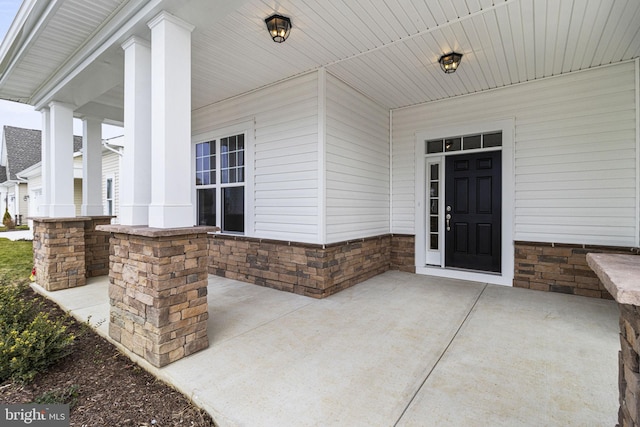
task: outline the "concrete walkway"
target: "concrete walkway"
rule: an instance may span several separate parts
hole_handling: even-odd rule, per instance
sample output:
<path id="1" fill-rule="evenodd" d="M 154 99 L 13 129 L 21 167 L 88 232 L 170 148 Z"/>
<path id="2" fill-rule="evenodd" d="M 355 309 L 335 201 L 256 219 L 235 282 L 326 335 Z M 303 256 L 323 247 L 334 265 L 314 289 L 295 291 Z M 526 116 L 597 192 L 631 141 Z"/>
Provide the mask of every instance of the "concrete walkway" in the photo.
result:
<path id="1" fill-rule="evenodd" d="M 615 302 L 444 279 L 438 279 L 398 272 L 388 272 L 324 300 L 317 300 L 212 276 L 209 282 L 209 348 L 159 370 L 133 356 L 146 368 L 187 395 L 213 416 L 219 426 L 598 426 L 609 426 L 617 424 L 617 395 L 618 310 Z M 108 319 L 107 278 L 100 278 L 81 288 L 45 293 L 79 318 L 90 321 L 106 336 Z"/>

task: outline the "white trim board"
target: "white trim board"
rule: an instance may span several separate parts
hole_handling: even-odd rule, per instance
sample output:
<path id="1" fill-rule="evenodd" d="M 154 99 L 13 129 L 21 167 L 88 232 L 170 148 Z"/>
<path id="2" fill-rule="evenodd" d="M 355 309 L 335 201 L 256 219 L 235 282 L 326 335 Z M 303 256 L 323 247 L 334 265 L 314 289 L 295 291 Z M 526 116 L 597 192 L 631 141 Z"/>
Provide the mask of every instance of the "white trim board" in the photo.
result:
<path id="1" fill-rule="evenodd" d="M 455 278 L 508 286 L 512 286 L 514 274 L 514 210 L 515 192 L 514 146 L 515 118 L 501 120 L 463 123 L 456 125 L 415 132 L 415 220 L 414 228 L 415 238 L 415 259 L 416 273 L 440 277 Z M 426 266 L 426 251 L 425 174 L 425 165 L 424 142 L 426 140 L 481 133 L 485 133 L 502 130 L 502 257 L 501 262 L 502 270 L 500 274 L 461 270 L 430 266 Z"/>

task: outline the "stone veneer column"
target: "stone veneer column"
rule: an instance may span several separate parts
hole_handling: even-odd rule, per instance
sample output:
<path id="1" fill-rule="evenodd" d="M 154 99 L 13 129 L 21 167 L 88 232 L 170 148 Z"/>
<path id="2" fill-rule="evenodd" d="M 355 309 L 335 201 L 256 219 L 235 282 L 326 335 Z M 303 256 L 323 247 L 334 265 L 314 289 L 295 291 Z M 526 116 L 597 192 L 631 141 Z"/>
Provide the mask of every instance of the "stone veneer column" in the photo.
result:
<path id="1" fill-rule="evenodd" d="M 639 364 L 640 344 L 640 257 L 633 255 L 618 255 L 589 253 L 586 257 L 588 263 L 614 298 L 618 302 L 620 310 L 620 334 L 621 350 L 619 354 L 619 400 L 618 425 L 622 427 L 633 427 L 640 426 L 640 368 Z"/>
<path id="2" fill-rule="evenodd" d="M 33 244 L 34 254 L 34 265 L 36 269 L 36 282 L 46 290 L 52 291 L 86 285 L 85 254 L 85 218 L 33 218 L 34 234 Z"/>
<path id="3" fill-rule="evenodd" d="M 99 226 L 98 230 L 111 232 L 109 299 L 111 304 L 109 335 L 129 350 L 143 358 L 156 367 L 161 367 L 208 347 L 207 327 L 208 311 L 207 298 L 208 232 L 215 231 L 216 227 L 201 227 L 164 229 L 115 225 Z"/>
<path id="4" fill-rule="evenodd" d="M 95 230 L 98 225 L 110 225 L 113 216 L 93 216 L 85 222 L 85 261 L 86 277 L 90 277 L 105 276 L 109 274 L 110 233 L 103 231 Z"/>

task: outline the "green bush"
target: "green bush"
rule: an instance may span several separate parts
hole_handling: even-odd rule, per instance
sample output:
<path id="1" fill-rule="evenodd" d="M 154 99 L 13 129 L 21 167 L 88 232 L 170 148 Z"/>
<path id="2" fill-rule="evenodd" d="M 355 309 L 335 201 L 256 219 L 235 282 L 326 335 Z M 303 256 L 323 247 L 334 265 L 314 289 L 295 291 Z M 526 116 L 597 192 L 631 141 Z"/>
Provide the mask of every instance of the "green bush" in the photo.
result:
<path id="1" fill-rule="evenodd" d="M 2 223 L 3 223 L 6 228 L 10 230 L 14 228 L 15 227 L 15 223 L 14 223 L 11 215 L 8 211 L 8 209 L 6 209 L 4 214 Z"/>
<path id="2" fill-rule="evenodd" d="M 16 381 L 25 383 L 31 381 L 37 373 L 42 371 L 71 352 L 71 346 L 75 337 L 68 332 L 63 319 L 51 320 L 48 313 L 40 311 L 41 306 L 26 296 L 27 285 L 15 286 L 0 282 L 0 383 L 10 378 Z"/>
<path id="3" fill-rule="evenodd" d="M 59 388 L 45 392 L 34 399 L 33 403 L 38 404 L 69 404 L 71 409 L 73 409 L 77 403 L 79 396 L 79 386 L 75 384 L 64 388 Z"/>

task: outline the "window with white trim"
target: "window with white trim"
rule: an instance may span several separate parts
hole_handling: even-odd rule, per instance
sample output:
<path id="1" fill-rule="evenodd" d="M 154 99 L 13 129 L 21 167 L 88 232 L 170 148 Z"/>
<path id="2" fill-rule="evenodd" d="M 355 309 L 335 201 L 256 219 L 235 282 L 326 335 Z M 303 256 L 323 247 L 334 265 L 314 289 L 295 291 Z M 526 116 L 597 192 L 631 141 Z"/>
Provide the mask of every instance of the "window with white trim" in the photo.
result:
<path id="1" fill-rule="evenodd" d="M 197 225 L 219 226 L 222 232 L 244 234 L 245 207 L 244 202 L 245 180 L 245 135 L 242 133 L 195 144 L 196 195 L 197 199 Z"/>
<path id="2" fill-rule="evenodd" d="M 114 177 L 107 177 L 105 184 L 105 205 L 106 215 L 112 216 L 114 213 Z"/>

